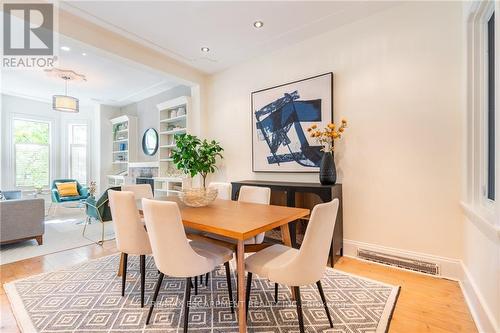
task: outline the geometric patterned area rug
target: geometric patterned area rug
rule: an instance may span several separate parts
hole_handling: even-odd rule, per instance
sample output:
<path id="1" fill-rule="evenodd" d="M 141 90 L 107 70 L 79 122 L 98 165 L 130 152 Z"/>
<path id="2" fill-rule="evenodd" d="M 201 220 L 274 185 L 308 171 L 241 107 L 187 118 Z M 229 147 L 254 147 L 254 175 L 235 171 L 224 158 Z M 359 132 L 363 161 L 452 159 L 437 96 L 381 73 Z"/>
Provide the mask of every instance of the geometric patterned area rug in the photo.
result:
<path id="1" fill-rule="evenodd" d="M 145 301 L 145 307 L 140 309 L 140 278 L 138 257 L 130 256 L 127 272 L 126 296 L 121 298 L 121 278 L 116 275 L 120 256 L 116 254 L 71 267 L 11 282 L 4 285 L 18 324 L 23 332 L 182 332 L 182 309 L 185 279 L 165 278 L 157 300 L 150 325 L 144 325 L 158 274 L 152 257 L 147 257 Z M 399 287 L 356 276 L 328 268 L 322 283 L 335 327 L 330 329 L 316 286 L 300 287 L 306 332 L 383 332 L 387 331 L 399 292 Z M 192 292 L 189 319 L 189 332 L 238 332 L 237 313 L 231 314 L 223 265 L 210 274 L 208 286 L 199 286 L 197 296 Z M 298 322 L 295 304 L 290 301 L 291 294 L 287 287 L 279 286 L 279 303 L 274 303 L 274 284 L 256 276 L 253 281 L 248 322 L 248 332 L 298 332 Z M 232 271 L 232 287 L 236 289 L 235 275 Z"/>

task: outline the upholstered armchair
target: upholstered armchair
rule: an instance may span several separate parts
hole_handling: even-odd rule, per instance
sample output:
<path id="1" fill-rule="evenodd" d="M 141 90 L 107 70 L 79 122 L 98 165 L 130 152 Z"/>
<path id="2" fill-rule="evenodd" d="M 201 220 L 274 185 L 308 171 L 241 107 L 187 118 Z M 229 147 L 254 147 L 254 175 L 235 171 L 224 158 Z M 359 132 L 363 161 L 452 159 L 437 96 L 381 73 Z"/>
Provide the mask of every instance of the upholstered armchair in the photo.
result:
<path id="1" fill-rule="evenodd" d="M 57 179 L 52 182 L 51 190 L 51 194 L 52 202 L 55 203 L 68 202 L 77 201 L 88 198 L 89 196 L 89 192 L 87 187 L 81 185 L 77 180 L 73 179 Z M 59 194 L 56 184 L 59 183 L 64 183 L 67 182 L 76 182 L 79 195 L 77 196 L 61 197 Z"/>

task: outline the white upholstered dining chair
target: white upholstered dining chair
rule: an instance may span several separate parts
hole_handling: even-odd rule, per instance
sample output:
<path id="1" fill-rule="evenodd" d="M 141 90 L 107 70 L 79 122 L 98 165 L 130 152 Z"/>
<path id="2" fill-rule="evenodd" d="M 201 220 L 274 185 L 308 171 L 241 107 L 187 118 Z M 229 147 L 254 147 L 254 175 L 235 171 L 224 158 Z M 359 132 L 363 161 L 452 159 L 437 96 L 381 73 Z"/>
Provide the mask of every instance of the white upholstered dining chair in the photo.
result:
<path id="1" fill-rule="evenodd" d="M 242 202 L 262 204 L 270 204 L 271 189 L 266 187 L 248 186 L 241 186 L 238 198 L 238 202 Z M 262 244 L 264 240 L 265 233 L 260 233 L 260 234 L 245 240 L 245 245 L 251 245 Z M 204 236 L 226 242 L 233 245 L 235 248 L 236 241 L 233 239 L 208 233 L 205 233 Z"/>
<path id="2" fill-rule="evenodd" d="M 333 324 L 322 288 L 321 279 L 325 272 L 339 205 L 338 198 L 330 202 L 317 205 L 313 208 L 303 241 L 299 250 L 278 244 L 269 247 L 248 257 L 245 261 L 246 269 L 248 271 L 246 292 L 247 314 L 251 287 L 252 275 L 256 274 L 273 282 L 283 284 L 292 287 L 295 293 L 300 332 L 304 333 L 304 326 L 300 292 L 300 286 L 316 283 L 331 327 Z"/>
<path id="3" fill-rule="evenodd" d="M 144 306 L 145 270 L 145 263 L 146 255 L 152 254 L 149 238 L 140 217 L 138 210 L 134 193 L 129 191 L 117 191 L 109 190 L 108 192 L 110 207 L 113 218 L 113 225 L 116 237 L 116 248 L 123 254 L 122 291 L 124 297 L 126 280 L 128 255 L 140 255 L 141 292 L 141 307 Z"/>
<path id="4" fill-rule="evenodd" d="M 124 191 L 129 191 L 134 193 L 135 197 L 136 200 L 144 198 L 151 199 L 152 199 L 154 195 L 153 194 L 152 188 L 150 184 L 125 184 L 121 186 L 121 190 Z"/>
<path id="5" fill-rule="evenodd" d="M 218 199 L 227 200 L 231 200 L 232 191 L 232 187 L 231 183 L 223 182 L 211 182 L 208 187 L 210 188 L 214 188 L 218 190 L 218 194 L 217 197 Z"/>
<path id="6" fill-rule="evenodd" d="M 234 306 L 232 298 L 232 292 L 229 262 L 233 256 L 233 251 L 227 248 L 203 241 L 189 241 L 186 236 L 177 202 L 142 199 L 142 206 L 146 225 L 150 239 L 155 263 L 160 273 L 149 312 L 145 324 L 149 324 L 153 310 L 163 279 L 164 275 L 180 278 L 186 278 L 184 306 L 184 332 L 187 332 L 191 287 L 192 283 L 191 278 L 202 275 L 215 269 L 220 263 L 225 265 L 231 311 L 234 313 Z"/>
<path id="7" fill-rule="evenodd" d="M 261 204 L 265 204 L 269 205 L 271 193 L 271 189 L 266 187 L 246 186 L 241 186 L 239 193 L 238 200 L 240 202 L 244 202 Z M 245 240 L 245 244 L 260 244 L 264 242 L 265 233 L 261 233 L 249 239 Z"/>

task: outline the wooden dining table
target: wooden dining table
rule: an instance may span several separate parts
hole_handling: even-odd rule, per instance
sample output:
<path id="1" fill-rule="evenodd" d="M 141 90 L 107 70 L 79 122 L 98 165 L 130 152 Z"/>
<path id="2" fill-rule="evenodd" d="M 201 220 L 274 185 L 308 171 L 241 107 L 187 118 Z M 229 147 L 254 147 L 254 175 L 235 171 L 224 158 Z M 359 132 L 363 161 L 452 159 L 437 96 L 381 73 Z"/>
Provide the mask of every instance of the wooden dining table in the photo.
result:
<path id="1" fill-rule="evenodd" d="M 244 244 L 245 240 L 280 226 L 283 243 L 288 246 L 292 246 L 288 223 L 311 214 L 309 209 L 250 203 L 218 199 L 207 206 L 195 208 L 186 206 L 176 196 L 154 198 L 155 200 L 166 201 L 174 201 L 178 203 L 184 227 L 233 239 L 236 244 L 236 254 L 237 272 L 238 304 L 239 333 L 246 332 L 245 287 L 245 257 Z M 138 200 L 136 205 L 142 214 L 142 202 Z"/>

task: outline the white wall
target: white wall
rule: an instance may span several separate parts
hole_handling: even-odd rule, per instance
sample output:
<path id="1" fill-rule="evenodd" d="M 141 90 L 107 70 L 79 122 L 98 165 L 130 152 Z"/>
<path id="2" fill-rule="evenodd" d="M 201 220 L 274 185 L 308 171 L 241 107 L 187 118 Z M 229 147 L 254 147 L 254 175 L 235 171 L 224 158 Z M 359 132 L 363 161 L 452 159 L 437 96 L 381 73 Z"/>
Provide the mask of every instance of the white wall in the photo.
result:
<path id="1" fill-rule="evenodd" d="M 98 123 L 97 127 L 99 131 L 98 142 L 97 146 L 99 153 L 99 160 L 96 162 L 99 166 L 99 173 L 95 178 L 98 190 L 97 193 L 100 193 L 108 187 L 107 175 L 112 174 L 112 157 L 113 145 L 112 138 L 113 128 L 110 120 L 122 114 L 121 113 L 118 107 L 116 107 L 105 105 L 99 105 L 97 109 L 97 118 Z"/>
<path id="2" fill-rule="evenodd" d="M 344 238 L 348 239 L 445 257 L 460 258 L 462 254 L 462 232 L 463 216 L 460 210 L 462 155 L 462 122 L 465 107 L 463 101 L 463 38 L 462 5 L 456 2 L 407 3 L 234 67 L 209 78 L 208 136 L 220 140 L 225 150 L 223 166 L 217 178 L 227 180 L 256 179 L 306 181 L 318 182 L 318 174 L 277 174 L 251 173 L 251 122 L 250 95 L 252 91 L 330 71 L 334 72 L 334 110 L 336 122 L 343 117 L 348 119 L 350 125 L 335 157 L 344 191 Z"/>
<path id="3" fill-rule="evenodd" d="M 474 307 L 475 314 L 484 332 L 499 332 L 500 328 L 500 234 L 494 232 L 490 229 L 468 219 L 464 225 L 464 246 L 463 261 L 466 274 L 464 281 L 464 290 Z"/>
<path id="4" fill-rule="evenodd" d="M 89 127 L 89 146 L 91 147 L 95 143 L 94 138 L 96 134 L 94 108 L 90 106 L 81 106 L 79 114 L 71 114 L 53 111 L 51 103 L 2 94 L 1 115 L 1 140 L 2 144 L 1 157 L 1 166 L 0 189 L 11 189 L 15 188 L 14 179 L 13 144 L 11 136 L 11 129 L 12 119 L 17 116 L 48 121 L 51 123 L 51 147 L 52 151 L 51 168 L 51 179 L 64 178 L 69 176 L 69 171 L 68 152 L 65 145 L 59 143 L 66 143 L 68 138 L 68 125 L 72 123 L 86 123 Z M 91 165 L 89 179 L 92 179 L 95 168 L 92 164 L 95 160 L 94 152 L 89 156 Z"/>
<path id="5" fill-rule="evenodd" d="M 138 118 L 137 133 L 137 161 L 132 162 L 141 162 L 158 161 L 158 155 L 151 156 L 145 155 L 142 149 L 142 137 L 146 129 L 150 128 L 154 128 L 159 132 L 159 111 L 157 108 L 157 104 L 182 96 L 191 96 L 191 88 L 186 86 L 181 85 L 148 98 L 121 108 L 120 109 L 120 114 L 134 115 Z"/>

